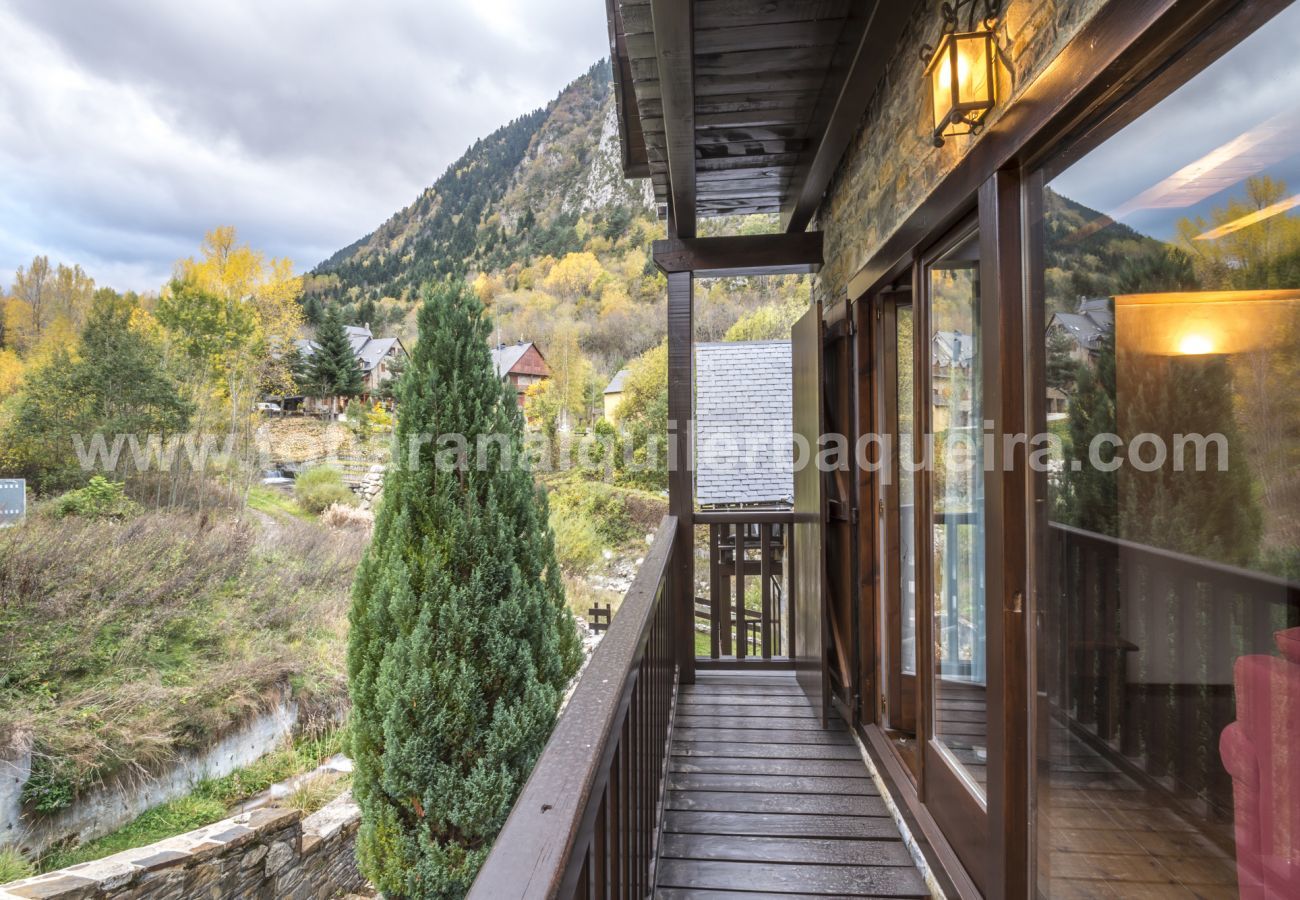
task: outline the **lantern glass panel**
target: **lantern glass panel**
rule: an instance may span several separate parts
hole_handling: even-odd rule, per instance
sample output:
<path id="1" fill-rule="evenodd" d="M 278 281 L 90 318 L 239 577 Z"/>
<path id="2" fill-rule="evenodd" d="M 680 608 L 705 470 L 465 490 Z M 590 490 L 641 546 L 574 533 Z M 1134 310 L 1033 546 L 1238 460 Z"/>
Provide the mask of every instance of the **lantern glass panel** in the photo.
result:
<path id="1" fill-rule="evenodd" d="M 944 126 L 957 101 L 957 96 L 952 75 L 955 61 L 954 54 L 954 42 L 951 35 L 944 34 L 931 62 L 930 73 L 932 84 L 934 119 L 934 127 L 937 129 Z"/>
<path id="2" fill-rule="evenodd" d="M 964 109 L 971 108 L 984 109 L 992 104 L 993 92 L 990 80 L 990 39 L 987 32 L 953 36 L 953 42 L 957 75 L 957 107 Z"/>

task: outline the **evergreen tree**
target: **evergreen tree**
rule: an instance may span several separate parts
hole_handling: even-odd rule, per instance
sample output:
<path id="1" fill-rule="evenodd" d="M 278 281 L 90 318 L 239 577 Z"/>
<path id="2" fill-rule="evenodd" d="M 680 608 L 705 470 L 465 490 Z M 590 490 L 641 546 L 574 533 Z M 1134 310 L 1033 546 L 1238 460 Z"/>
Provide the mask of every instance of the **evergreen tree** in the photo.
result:
<path id="1" fill-rule="evenodd" d="M 315 395 L 322 397 L 350 397 L 361 393 L 363 386 L 362 372 L 355 356 L 337 308 L 331 308 L 317 333 L 315 350 L 307 364 L 308 381 Z"/>
<path id="2" fill-rule="evenodd" d="M 1054 514 L 1059 521 L 1110 536 L 1118 535 L 1118 495 L 1115 472 L 1096 468 L 1089 461 L 1089 447 L 1095 436 L 1116 433 L 1116 368 L 1114 332 L 1108 331 L 1103 335 L 1094 365 L 1079 366 L 1076 394 L 1070 400 L 1069 436 L 1074 458 L 1067 462 L 1063 495 L 1054 498 Z M 1098 449 L 1113 455 L 1113 447 L 1103 446 Z"/>
<path id="3" fill-rule="evenodd" d="M 1057 327 L 1047 331 L 1046 342 L 1046 384 L 1068 393 L 1072 392 L 1078 377 L 1079 364 L 1072 355 L 1075 348 L 1075 342 L 1064 328 Z"/>
<path id="4" fill-rule="evenodd" d="M 1167 442 L 1169 458 L 1161 468 L 1145 473 L 1129 462 L 1117 472 L 1118 495 L 1122 500 L 1119 537 L 1239 566 L 1249 566 L 1258 558 L 1263 518 L 1255 494 L 1247 446 L 1236 422 L 1230 365 L 1224 356 L 1174 357 L 1129 353 L 1120 355 L 1120 368 L 1125 374 L 1119 405 L 1119 433 L 1127 445 L 1137 434 L 1154 434 Z M 1174 434 L 1224 435 L 1227 467 L 1221 471 L 1217 451 L 1207 451 L 1204 469 L 1198 472 L 1192 450 L 1184 446 L 1181 471 L 1175 469 Z"/>
<path id="5" fill-rule="evenodd" d="M 181 397 L 176 381 L 167 373 L 162 348 L 147 324 L 136 325 L 138 320 L 147 318 L 137 299 L 106 291 L 95 296 L 75 357 L 66 349 L 60 349 L 25 379 L 6 430 L 0 437 L 0 465 L 28 478 L 44 492 L 84 483 L 87 473 L 80 469 L 74 441 L 79 439 L 89 448 L 97 432 L 111 448 L 118 435 L 135 435 L 142 447 L 152 434 L 164 439 L 187 428 L 193 407 Z M 131 453 L 119 455 L 117 474 L 130 474 L 123 469 L 134 464 Z"/>
<path id="6" fill-rule="evenodd" d="M 566 607 L 544 495 L 518 460 L 523 447 L 522 422 L 512 389 L 495 376 L 489 353 L 490 324 L 473 292 L 458 282 L 425 290 L 416 348 L 398 390 L 401 412 L 375 533 L 354 585 L 349 654 L 355 796 L 364 813 L 357 848 L 362 872 L 390 898 L 461 897 L 467 891 L 551 731 L 562 691 L 580 661 L 578 639 Z M 418 440 L 423 435 L 460 435 L 467 449 L 454 453 L 442 439 L 433 444 Z M 506 437 L 486 442 L 481 464 L 476 447 L 479 435 Z"/>
<path id="7" fill-rule="evenodd" d="M 314 327 L 318 327 L 322 324 L 324 315 L 321 302 L 318 297 L 313 294 L 307 296 L 304 302 L 303 313 L 305 321 Z"/>

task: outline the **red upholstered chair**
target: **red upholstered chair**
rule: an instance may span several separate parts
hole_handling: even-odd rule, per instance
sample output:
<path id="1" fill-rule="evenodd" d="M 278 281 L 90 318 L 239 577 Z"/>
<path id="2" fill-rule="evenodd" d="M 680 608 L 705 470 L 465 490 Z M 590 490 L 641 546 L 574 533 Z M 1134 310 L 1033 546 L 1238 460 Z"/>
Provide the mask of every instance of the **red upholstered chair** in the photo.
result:
<path id="1" fill-rule="evenodd" d="M 1277 643 L 1284 657 L 1253 655 L 1239 657 L 1233 666 L 1237 717 L 1221 735 L 1220 750 L 1224 765 L 1234 781 L 1235 835 L 1240 893 L 1243 900 L 1293 900 L 1300 897 L 1300 627 L 1277 633 Z"/>

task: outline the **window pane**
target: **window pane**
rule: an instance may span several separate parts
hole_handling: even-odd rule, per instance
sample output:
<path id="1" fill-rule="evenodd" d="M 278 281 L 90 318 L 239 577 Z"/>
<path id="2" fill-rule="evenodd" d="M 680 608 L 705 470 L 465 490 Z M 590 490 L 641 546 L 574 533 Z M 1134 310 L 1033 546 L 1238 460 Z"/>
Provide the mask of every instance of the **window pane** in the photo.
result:
<path id="1" fill-rule="evenodd" d="M 1049 896 L 1237 896 L 1300 896 L 1300 655 L 1284 658 L 1279 646 L 1300 632 L 1300 339 L 1300 9 L 1293 7 L 1049 183 L 1042 201 L 1043 270 L 1033 274 L 1045 313 L 1045 431 L 1059 442 L 1045 476 L 1047 508 L 1037 653 L 1039 696 L 1038 863 L 1040 892 Z"/>
<path id="2" fill-rule="evenodd" d="M 915 520 L 915 485 L 913 472 L 905 468 L 898 473 L 899 497 L 899 585 L 901 632 L 900 665 L 903 674 L 916 675 Z M 915 443 L 913 388 L 914 349 L 912 307 L 900 305 L 896 311 L 897 407 L 899 446 L 898 459 L 912 462 Z"/>
<path id="3" fill-rule="evenodd" d="M 986 779 L 987 755 L 984 571 L 984 476 L 981 456 L 983 415 L 979 310 L 980 296 L 978 238 L 973 235 L 929 267 L 931 400 L 930 411 L 934 448 L 934 464 L 927 467 L 931 493 L 933 614 L 934 628 L 934 736 L 944 746 L 981 796 Z"/>

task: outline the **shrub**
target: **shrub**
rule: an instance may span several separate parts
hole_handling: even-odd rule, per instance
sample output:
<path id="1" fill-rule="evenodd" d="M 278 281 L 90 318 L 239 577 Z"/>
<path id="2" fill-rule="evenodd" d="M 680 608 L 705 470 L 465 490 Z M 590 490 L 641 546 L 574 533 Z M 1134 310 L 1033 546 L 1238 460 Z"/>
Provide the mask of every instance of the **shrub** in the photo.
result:
<path id="1" fill-rule="evenodd" d="M 583 516 L 566 514 L 557 510 L 551 513 L 550 522 L 555 535 L 555 552 L 564 571 L 576 575 L 585 574 L 600 560 L 603 544 L 600 533 L 590 519 Z"/>
<path id="2" fill-rule="evenodd" d="M 85 487 L 65 493 L 54 501 L 54 510 L 59 517 L 76 516 L 92 519 L 124 519 L 138 511 L 137 505 L 127 497 L 123 483 L 112 482 L 99 475 L 94 475 Z"/>
<path id="3" fill-rule="evenodd" d="M 618 546 L 635 537 L 639 529 L 635 526 L 629 513 L 623 489 L 600 482 L 571 479 L 554 482 L 550 496 L 550 501 L 555 513 L 553 520 L 558 517 L 577 518 L 587 521 L 598 532 L 598 541 L 603 541 L 606 546 Z"/>
<path id="4" fill-rule="evenodd" d="M 9 847 L 0 848 L 0 885 L 30 877 L 35 874 L 35 868 L 17 849 Z"/>
<path id="5" fill-rule="evenodd" d="M 381 403 L 376 403 L 370 411 L 368 415 L 368 423 L 372 432 L 377 433 L 387 433 L 392 431 L 394 420 L 393 416 Z"/>
<path id="6" fill-rule="evenodd" d="M 344 483 L 341 471 L 334 467 L 321 465 L 309 468 L 298 476 L 295 481 L 294 490 L 297 501 L 304 509 L 313 514 L 319 514 L 332 505 L 356 506 L 358 502 L 357 498 Z"/>
<path id="7" fill-rule="evenodd" d="M 364 440 L 369 435 L 369 421 L 366 407 L 358 399 L 354 398 L 348 402 L 345 413 L 347 426 L 358 439 Z"/>
<path id="8" fill-rule="evenodd" d="M 348 776 L 338 773 L 327 772 L 316 776 L 304 778 L 277 804 L 283 807 L 297 810 L 305 816 L 318 811 L 341 794 L 346 789 L 349 782 Z"/>
<path id="9" fill-rule="evenodd" d="M 563 584 L 547 519 L 547 503 L 526 469 L 502 461 L 522 451 L 522 423 L 513 388 L 496 377 L 489 354 L 490 325 L 477 298 L 461 283 L 425 289 L 416 348 L 399 390 L 402 410 L 374 537 L 358 571 L 354 589 L 348 662 L 352 700 L 350 748 L 354 763 L 353 790 L 363 814 L 356 854 L 365 877 L 388 898 L 464 897 L 552 729 L 563 690 L 582 658 L 576 629 L 564 605 Z M 483 462 L 446 473 L 435 462 L 436 447 L 409 439 L 419 434 L 460 434 L 473 447 L 481 434 L 506 435 L 508 446 L 492 445 Z"/>
<path id="10" fill-rule="evenodd" d="M 368 529 L 373 526 L 374 518 L 371 512 L 352 506 L 335 503 L 329 506 L 321 515 L 321 521 L 326 527 L 337 529 Z"/>

